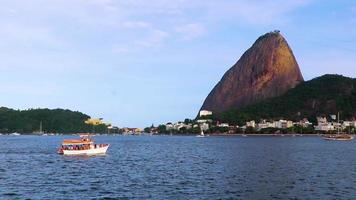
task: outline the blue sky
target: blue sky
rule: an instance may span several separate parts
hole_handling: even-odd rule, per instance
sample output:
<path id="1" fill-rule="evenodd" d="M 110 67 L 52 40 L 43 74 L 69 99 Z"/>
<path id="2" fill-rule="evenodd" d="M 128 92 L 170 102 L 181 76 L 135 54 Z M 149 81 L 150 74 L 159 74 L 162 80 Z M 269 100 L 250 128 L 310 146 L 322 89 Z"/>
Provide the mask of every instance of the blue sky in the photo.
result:
<path id="1" fill-rule="evenodd" d="M 223 75 L 253 43 L 262 34 L 276 29 L 280 29 L 292 48 L 306 80 L 327 73 L 335 73 L 356 78 L 356 2 L 351 0 L 297 0 L 293 1 L 277 0 L 149 0 L 0 0 L 0 88 L 1 92 L 0 105 L 16 109 L 39 108 L 63 108 L 81 111 L 95 117 L 101 117 L 117 126 L 145 127 L 149 125 L 194 118 L 206 96 Z"/>

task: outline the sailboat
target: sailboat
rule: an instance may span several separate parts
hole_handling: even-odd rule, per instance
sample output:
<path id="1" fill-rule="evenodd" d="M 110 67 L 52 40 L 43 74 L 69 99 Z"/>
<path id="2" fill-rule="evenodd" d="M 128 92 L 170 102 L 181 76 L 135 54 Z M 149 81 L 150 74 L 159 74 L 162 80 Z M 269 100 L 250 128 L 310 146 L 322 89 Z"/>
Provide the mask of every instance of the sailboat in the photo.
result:
<path id="1" fill-rule="evenodd" d="M 323 136 L 323 139 L 327 140 L 336 141 L 349 141 L 353 139 L 354 137 L 351 135 L 344 133 L 340 133 L 339 128 L 340 130 L 339 115 L 339 111 L 338 113 L 338 121 L 337 134 L 331 134 Z"/>
<path id="2" fill-rule="evenodd" d="M 40 126 L 39 131 L 32 132 L 35 134 L 41 135 L 45 134 L 44 133 L 42 129 L 43 129 L 42 126 L 42 121 L 40 121 Z"/>
<path id="3" fill-rule="evenodd" d="M 197 137 L 205 137 L 205 135 L 203 131 L 202 129 L 200 135 L 195 136 Z"/>

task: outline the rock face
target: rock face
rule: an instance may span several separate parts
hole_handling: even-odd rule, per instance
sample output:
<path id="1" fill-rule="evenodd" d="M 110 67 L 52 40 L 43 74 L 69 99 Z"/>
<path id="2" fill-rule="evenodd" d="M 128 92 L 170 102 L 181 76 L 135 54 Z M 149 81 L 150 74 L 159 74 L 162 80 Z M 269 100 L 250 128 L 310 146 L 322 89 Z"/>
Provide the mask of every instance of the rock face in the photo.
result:
<path id="1" fill-rule="evenodd" d="M 296 60 L 290 47 L 285 39 L 277 30 L 266 34 L 258 38 L 251 48 L 246 51 L 234 66 L 227 71 L 205 100 L 201 110 L 209 110 L 217 113 L 233 108 L 239 108 L 259 102 L 266 99 L 282 95 L 290 89 L 303 82 L 303 78 Z"/>

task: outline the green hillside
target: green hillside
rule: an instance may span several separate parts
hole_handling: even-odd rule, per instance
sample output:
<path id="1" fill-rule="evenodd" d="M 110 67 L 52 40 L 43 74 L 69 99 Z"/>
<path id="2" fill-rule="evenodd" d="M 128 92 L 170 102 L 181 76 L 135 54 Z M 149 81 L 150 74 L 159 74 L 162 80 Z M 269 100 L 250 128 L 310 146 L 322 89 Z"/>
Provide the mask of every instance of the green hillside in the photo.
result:
<path id="1" fill-rule="evenodd" d="M 346 77 L 339 75 L 326 75 L 301 83 L 296 87 L 288 91 L 285 95 L 267 100 L 238 110 L 231 110 L 218 114 L 214 116 L 216 119 L 234 124 L 241 124 L 248 120 L 271 119 L 275 119 L 284 118 L 294 120 L 298 120 L 305 117 L 312 121 L 316 121 L 315 117 L 320 115 L 324 116 L 328 116 L 331 114 L 336 114 L 339 110 L 341 119 L 350 119 L 356 116 L 356 79 Z"/>
<path id="2" fill-rule="evenodd" d="M 43 131 L 49 133 L 66 133 L 89 132 L 93 132 L 93 126 L 85 124 L 84 121 L 91 117 L 87 115 L 80 112 L 76 112 L 68 110 L 60 109 L 39 109 L 19 110 L 15 110 L 3 107 L 0 107 L 0 133 L 12 133 L 10 132 L 29 133 L 39 131 L 40 127 L 40 123 L 42 120 Z M 99 125 L 94 128 L 95 132 L 106 132 L 106 125 Z"/>

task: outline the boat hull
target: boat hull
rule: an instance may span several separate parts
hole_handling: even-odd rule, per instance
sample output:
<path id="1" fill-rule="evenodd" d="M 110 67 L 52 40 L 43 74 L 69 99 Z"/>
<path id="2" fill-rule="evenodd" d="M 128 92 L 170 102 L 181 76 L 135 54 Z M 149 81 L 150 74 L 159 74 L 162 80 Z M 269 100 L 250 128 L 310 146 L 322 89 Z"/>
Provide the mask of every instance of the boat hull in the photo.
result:
<path id="1" fill-rule="evenodd" d="M 106 154 L 106 152 L 109 147 L 109 145 L 107 145 L 107 146 L 90 149 L 84 150 L 63 150 L 63 155 L 93 155 Z"/>
<path id="2" fill-rule="evenodd" d="M 353 140 L 354 137 L 352 136 L 327 136 L 322 138 L 325 140 L 336 141 L 349 141 Z"/>

